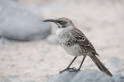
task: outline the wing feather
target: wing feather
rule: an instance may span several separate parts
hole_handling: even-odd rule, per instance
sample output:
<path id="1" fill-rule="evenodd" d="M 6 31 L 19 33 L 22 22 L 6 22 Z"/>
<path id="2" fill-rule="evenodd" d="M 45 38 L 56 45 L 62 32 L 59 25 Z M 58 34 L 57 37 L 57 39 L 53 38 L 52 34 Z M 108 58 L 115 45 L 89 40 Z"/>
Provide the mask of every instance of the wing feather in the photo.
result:
<path id="1" fill-rule="evenodd" d="M 76 42 L 80 45 L 85 49 L 88 51 L 91 51 L 93 54 L 98 55 L 96 52 L 96 51 L 92 44 L 87 38 L 79 29 L 75 28 L 75 29 L 71 31 L 71 33 L 74 37 Z"/>

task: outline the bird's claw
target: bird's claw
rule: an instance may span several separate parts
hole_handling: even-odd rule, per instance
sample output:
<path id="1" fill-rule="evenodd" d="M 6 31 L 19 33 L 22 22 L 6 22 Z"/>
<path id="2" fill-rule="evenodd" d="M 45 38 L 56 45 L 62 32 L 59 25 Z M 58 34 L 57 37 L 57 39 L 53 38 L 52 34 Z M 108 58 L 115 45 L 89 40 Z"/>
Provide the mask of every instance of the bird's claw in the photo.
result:
<path id="1" fill-rule="evenodd" d="M 68 69 L 65 69 L 59 72 L 60 74 L 67 70 Z"/>
<path id="2" fill-rule="evenodd" d="M 69 70 L 69 72 L 77 72 L 81 70 L 79 69 L 72 69 L 74 70 Z"/>
<path id="3" fill-rule="evenodd" d="M 68 68 L 67 72 L 68 71 L 76 70 L 76 68 L 75 67 L 71 67 L 73 68 Z"/>
<path id="4" fill-rule="evenodd" d="M 80 70 L 78 69 L 77 69 L 74 67 L 70 68 L 67 68 L 59 72 L 60 74 L 64 72 L 64 71 L 75 72 Z"/>

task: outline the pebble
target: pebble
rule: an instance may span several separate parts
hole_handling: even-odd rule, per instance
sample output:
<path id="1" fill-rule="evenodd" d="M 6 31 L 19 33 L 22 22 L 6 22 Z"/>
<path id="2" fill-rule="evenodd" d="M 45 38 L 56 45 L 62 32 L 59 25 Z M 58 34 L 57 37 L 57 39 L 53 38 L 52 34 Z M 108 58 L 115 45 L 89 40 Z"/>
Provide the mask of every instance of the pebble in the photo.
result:
<path id="1" fill-rule="evenodd" d="M 46 41 L 52 44 L 58 44 L 57 36 L 53 34 L 51 35 L 49 35 L 46 39 Z"/>

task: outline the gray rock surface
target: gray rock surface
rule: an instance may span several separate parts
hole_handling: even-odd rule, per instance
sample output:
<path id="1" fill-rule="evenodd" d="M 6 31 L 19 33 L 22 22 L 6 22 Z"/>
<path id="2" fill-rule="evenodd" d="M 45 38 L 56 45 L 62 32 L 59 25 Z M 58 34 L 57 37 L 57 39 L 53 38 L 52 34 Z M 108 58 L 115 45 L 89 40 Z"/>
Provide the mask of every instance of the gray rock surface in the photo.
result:
<path id="1" fill-rule="evenodd" d="M 9 39 L 20 40 L 30 40 L 43 39 L 47 37 L 50 33 L 50 31 L 51 29 L 49 24 L 47 23 L 42 23 L 43 19 L 37 16 L 31 12 L 27 9 L 26 9 L 18 4 L 13 2 L 14 1 L 0 0 L 0 37 L 4 37 Z"/>
<path id="2" fill-rule="evenodd" d="M 55 76 L 51 78 L 48 82 L 124 82 L 124 74 L 121 74 L 124 73 L 123 71 L 122 73 L 118 74 L 112 76 L 114 77 L 111 77 L 100 71 L 95 70 L 91 69 L 86 69 L 81 71 L 80 71 L 76 73 L 77 72 L 69 72 L 65 71 L 64 73 L 55 75 Z"/>
<path id="3" fill-rule="evenodd" d="M 58 74 L 49 80 L 48 82 L 71 82 L 71 80 L 76 74 L 76 72 L 68 72 L 66 71 L 61 74 Z"/>
<path id="4" fill-rule="evenodd" d="M 106 66 L 108 69 L 111 69 L 111 72 L 114 73 L 120 72 L 120 71 L 124 69 L 124 61 L 116 57 L 112 57 L 107 61 Z"/>

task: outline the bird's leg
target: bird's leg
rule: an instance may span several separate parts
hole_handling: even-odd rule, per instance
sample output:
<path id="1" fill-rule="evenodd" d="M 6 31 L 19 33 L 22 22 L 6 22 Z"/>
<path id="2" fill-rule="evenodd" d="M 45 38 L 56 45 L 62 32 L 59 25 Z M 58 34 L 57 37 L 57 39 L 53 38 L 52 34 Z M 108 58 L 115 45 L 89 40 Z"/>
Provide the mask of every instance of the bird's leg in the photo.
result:
<path id="1" fill-rule="evenodd" d="M 70 64 L 69 64 L 67 68 L 59 72 L 61 73 L 67 70 L 67 71 L 71 69 L 75 70 L 76 68 L 75 67 L 71 68 L 69 68 L 74 61 L 77 57 L 78 56 L 74 57 L 74 58 Z"/>
<path id="2" fill-rule="evenodd" d="M 77 69 L 80 70 L 83 63 L 86 57 L 86 54 L 83 58 L 79 68 Z"/>
<path id="3" fill-rule="evenodd" d="M 69 72 L 72 72 L 79 71 L 80 70 L 83 63 L 86 57 L 86 54 L 83 58 L 79 67 L 77 70 L 73 70 Z"/>

